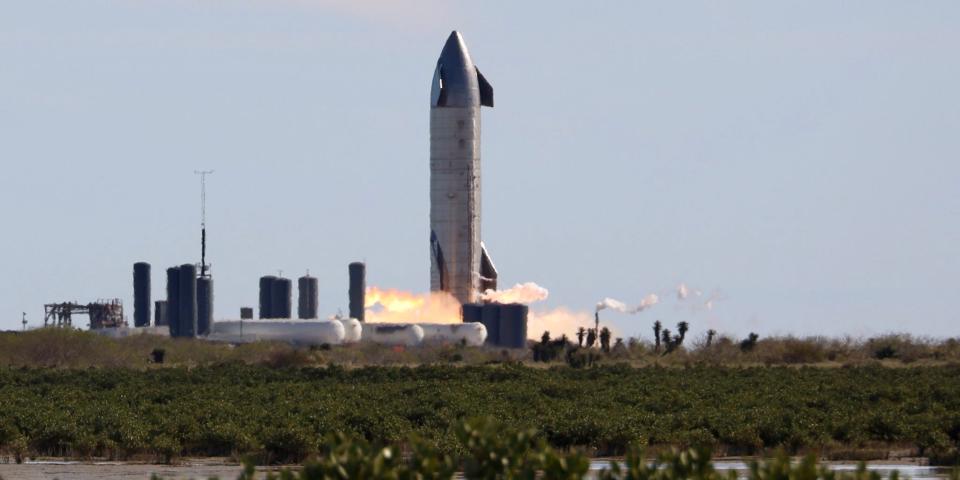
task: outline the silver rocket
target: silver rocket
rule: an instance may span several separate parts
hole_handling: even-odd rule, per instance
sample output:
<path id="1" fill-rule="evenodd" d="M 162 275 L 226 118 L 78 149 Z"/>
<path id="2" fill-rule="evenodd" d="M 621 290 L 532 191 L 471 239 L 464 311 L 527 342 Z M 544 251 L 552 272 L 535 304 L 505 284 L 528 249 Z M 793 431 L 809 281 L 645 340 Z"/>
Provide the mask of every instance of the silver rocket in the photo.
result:
<path id="1" fill-rule="evenodd" d="M 481 292 L 487 289 L 496 289 L 497 272 L 481 240 L 480 227 L 481 190 L 480 171 L 481 106 L 493 107 L 493 89 L 474 64 L 459 32 L 455 31 L 450 34 L 438 60 L 432 81 L 430 109 L 430 208 L 431 291 L 447 291 L 463 304 L 476 302 Z"/>

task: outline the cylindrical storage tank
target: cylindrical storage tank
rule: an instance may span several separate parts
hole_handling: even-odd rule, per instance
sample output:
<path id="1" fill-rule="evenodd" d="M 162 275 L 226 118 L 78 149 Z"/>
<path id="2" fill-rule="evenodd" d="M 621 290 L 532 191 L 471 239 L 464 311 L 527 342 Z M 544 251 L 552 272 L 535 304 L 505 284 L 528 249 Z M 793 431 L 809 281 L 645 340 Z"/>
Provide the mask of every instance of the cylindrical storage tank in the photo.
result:
<path id="1" fill-rule="evenodd" d="M 156 326 L 165 326 L 169 325 L 167 319 L 167 301 L 164 300 L 154 301 L 155 308 L 154 309 L 154 318 Z"/>
<path id="2" fill-rule="evenodd" d="M 306 275 L 298 279 L 298 318 L 303 319 L 316 319 L 318 316 L 318 282 L 317 278 Z"/>
<path id="3" fill-rule="evenodd" d="M 299 345 L 336 345 L 342 343 L 344 339 L 344 325 L 338 321 L 318 321 L 282 320 L 222 320 L 214 323 L 211 334 L 206 338 L 209 340 L 242 343 L 257 341 L 281 341 Z"/>
<path id="4" fill-rule="evenodd" d="M 475 347 L 482 346 L 487 336 L 487 331 L 483 324 L 478 322 L 469 322 L 471 323 L 448 324 L 430 324 L 424 323 L 418 324 L 422 329 L 424 333 L 423 343 L 446 344 L 457 344 L 462 343 L 467 346 L 471 346 Z"/>
<path id="5" fill-rule="evenodd" d="M 179 298 L 178 296 L 179 323 L 178 336 L 192 338 L 197 335 L 198 313 L 197 290 L 197 269 L 195 265 L 191 264 L 183 264 L 179 269 Z"/>
<path id="6" fill-rule="evenodd" d="M 363 322 L 364 320 L 365 298 L 365 264 L 361 262 L 354 262 L 349 264 L 349 316 Z"/>
<path id="7" fill-rule="evenodd" d="M 415 324 L 400 324 L 370 323 L 362 322 L 362 334 L 361 341 L 390 346 L 416 346 L 422 343 L 424 336 L 424 332 L 422 328 Z"/>
<path id="8" fill-rule="evenodd" d="M 289 278 L 278 277 L 273 282 L 271 292 L 272 296 L 271 301 L 271 313 L 275 319 L 290 319 L 292 311 L 291 307 L 292 301 L 292 282 Z"/>
<path id="9" fill-rule="evenodd" d="M 362 338 L 362 324 L 357 319 L 349 318 L 338 319 L 344 326 L 345 334 L 344 343 L 354 343 L 359 342 Z"/>
<path id="10" fill-rule="evenodd" d="M 150 326 L 151 308 L 151 267 L 149 263 L 143 262 L 138 262 L 133 265 L 134 310 L 134 327 L 143 327 Z"/>
<path id="11" fill-rule="evenodd" d="M 481 322 L 487 330 L 487 336 L 485 341 L 487 345 L 502 346 L 502 337 L 500 314 L 501 316 L 501 304 L 490 303 L 482 305 L 481 312 Z"/>
<path id="12" fill-rule="evenodd" d="M 273 296 L 272 291 L 274 283 L 277 277 L 270 275 L 266 276 L 262 276 L 259 280 L 259 318 L 266 319 L 275 318 L 272 312 L 272 300 Z"/>
<path id="13" fill-rule="evenodd" d="M 500 320 L 499 324 L 500 328 L 499 336 L 500 340 L 499 345 L 508 348 L 525 348 L 527 339 L 527 330 L 528 306 L 520 304 L 506 304 L 500 306 Z"/>
<path id="14" fill-rule="evenodd" d="M 200 278 L 197 281 L 197 335 L 204 336 L 209 334 L 213 321 L 214 291 L 213 279 L 209 276 Z"/>
<path id="15" fill-rule="evenodd" d="M 480 322 L 482 313 L 482 304 L 471 303 L 462 305 L 461 310 L 461 314 L 462 322 L 466 323 L 471 322 Z"/>
<path id="16" fill-rule="evenodd" d="M 247 320 L 253 319 L 253 308 L 251 307 L 241 307 L 240 310 L 240 319 Z"/>
<path id="17" fill-rule="evenodd" d="M 179 283 L 180 273 L 178 267 L 172 267 L 167 269 L 167 312 L 166 319 L 171 337 L 175 337 L 179 336 L 180 328 L 180 323 L 179 319 L 180 315 L 178 299 L 180 295 L 180 290 Z"/>

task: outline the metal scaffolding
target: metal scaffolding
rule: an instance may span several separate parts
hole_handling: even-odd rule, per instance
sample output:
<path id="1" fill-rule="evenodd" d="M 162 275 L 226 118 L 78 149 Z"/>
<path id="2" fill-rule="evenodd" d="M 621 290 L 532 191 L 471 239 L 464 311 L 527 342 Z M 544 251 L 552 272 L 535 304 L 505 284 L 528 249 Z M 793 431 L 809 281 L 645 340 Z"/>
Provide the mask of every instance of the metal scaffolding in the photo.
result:
<path id="1" fill-rule="evenodd" d="M 100 300 L 85 304 L 71 302 L 45 304 L 44 327 L 73 327 L 73 315 L 87 315 L 90 320 L 90 329 L 128 326 L 123 314 L 123 305 L 120 299 Z"/>

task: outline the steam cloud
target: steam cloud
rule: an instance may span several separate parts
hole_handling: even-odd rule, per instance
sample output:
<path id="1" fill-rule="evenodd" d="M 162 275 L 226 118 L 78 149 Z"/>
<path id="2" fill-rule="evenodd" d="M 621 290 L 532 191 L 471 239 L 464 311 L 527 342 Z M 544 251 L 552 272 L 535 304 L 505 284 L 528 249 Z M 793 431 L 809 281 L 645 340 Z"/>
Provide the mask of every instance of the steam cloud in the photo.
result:
<path id="1" fill-rule="evenodd" d="M 609 309 L 628 314 L 635 314 L 643 311 L 659 303 L 659 297 L 655 294 L 649 294 L 641 300 L 639 304 L 633 307 L 630 307 L 623 302 L 610 298 L 605 298 L 596 304 L 596 311 L 598 312 L 605 309 Z"/>
<path id="2" fill-rule="evenodd" d="M 461 322 L 461 306 L 453 296 L 445 292 L 415 293 L 392 289 L 384 289 L 373 286 L 366 289 L 365 306 L 366 321 L 374 323 L 444 323 L 449 324 Z M 530 310 L 528 320 L 528 335 L 532 338 L 539 338 L 543 331 L 552 331 L 557 337 L 564 333 L 571 337 L 580 326 L 588 324 L 593 320 L 588 312 L 573 312 L 566 308 L 561 307 L 556 309 L 540 311 Z M 549 295 L 549 291 L 533 282 L 517 283 L 513 288 L 500 291 L 488 290 L 481 295 L 481 300 L 505 303 L 518 303 L 529 304 L 545 300 Z"/>
<path id="3" fill-rule="evenodd" d="M 453 296 L 446 292 L 414 293 L 391 289 L 382 289 L 374 286 L 368 288 L 366 294 L 366 320 L 375 323 L 439 323 L 452 324 L 461 322 L 461 306 Z M 544 331 L 549 331 L 554 338 L 564 334 L 573 339 L 578 328 L 593 325 L 593 312 L 571 310 L 565 306 L 551 309 L 530 309 L 528 320 L 528 336 L 537 340 Z M 517 284 L 506 290 L 487 290 L 479 297 L 485 301 L 529 304 L 547 300 L 550 291 L 533 282 Z M 711 310 L 717 301 L 724 297 L 716 291 L 704 300 L 702 292 L 681 282 L 674 291 L 678 304 L 686 304 L 696 310 Z M 613 298 L 605 298 L 596 304 L 595 312 L 607 309 L 627 314 L 638 314 L 660 303 L 662 299 L 656 294 L 651 293 L 642 298 L 637 305 L 630 305 Z M 607 327 L 614 327 L 607 322 Z"/>
<path id="4" fill-rule="evenodd" d="M 714 291 L 706 300 L 700 301 L 704 293 L 697 289 L 692 290 L 684 283 L 680 283 L 676 290 L 677 300 L 681 302 L 696 299 L 697 303 L 693 304 L 692 307 L 695 311 L 698 310 L 705 309 L 709 311 L 712 310 L 718 300 L 722 300 L 724 298 L 721 293 Z"/>
<path id="5" fill-rule="evenodd" d="M 365 313 L 366 321 L 374 323 L 435 323 L 452 324 L 461 322 L 461 305 L 453 296 L 446 292 L 414 293 L 393 289 L 383 289 L 373 286 L 366 289 L 365 304 Z M 549 296 L 548 290 L 532 282 L 526 282 L 502 291 L 488 290 L 481 295 L 482 300 L 503 303 L 519 303 L 528 304 L 544 300 Z"/>
<path id="6" fill-rule="evenodd" d="M 525 283 L 519 283 L 507 290 L 497 291 L 489 289 L 481 294 L 481 299 L 485 301 L 489 301 L 501 303 L 516 303 L 529 304 L 547 299 L 549 291 L 533 282 L 527 282 Z"/>

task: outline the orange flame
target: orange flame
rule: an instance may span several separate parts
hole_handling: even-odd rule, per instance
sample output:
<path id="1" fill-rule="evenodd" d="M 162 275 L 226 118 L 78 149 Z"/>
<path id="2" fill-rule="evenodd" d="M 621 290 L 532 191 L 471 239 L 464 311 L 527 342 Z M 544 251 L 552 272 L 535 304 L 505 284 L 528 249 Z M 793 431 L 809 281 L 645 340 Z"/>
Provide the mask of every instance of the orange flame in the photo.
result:
<path id="1" fill-rule="evenodd" d="M 398 313 L 408 312 L 422 308 L 426 300 L 423 295 L 418 295 L 393 289 L 388 289 L 382 290 L 376 287 L 371 287 L 367 289 L 365 297 L 365 308 L 369 309 L 379 304 L 386 311 Z"/>
<path id="2" fill-rule="evenodd" d="M 461 322 L 461 311 L 459 302 L 451 295 L 445 292 L 435 292 L 424 294 L 418 294 L 391 289 L 381 289 L 377 287 L 369 287 L 366 292 L 365 307 L 365 320 L 374 323 L 441 323 L 448 324 Z"/>
<path id="3" fill-rule="evenodd" d="M 367 288 L 365 303 L 365 320 L 372 323 L 441 323 L 448 324 L 462 322 L 460 303 L 447 292 L 415 293 L 391 289 L 381 289 L 375 286 Z M 539 339 L 544 331 L 549 331 L 554 338 L 564 334 L 573 340 L 579 327 L 593 328 L 593 313 L 584 311 L 572 311 L 563 307 L 551 309 L 529 309 L 528 338 Z M 531 283 L 518 285 L 511 289 L 501 292 L 486 292 L 486 296 L 503 293 L 499 300 L 524 300 L 535 302 L 546 297 L 546 290 Z M 533 292 L 535 294 L 519 295 L 523 292 Z"/>

